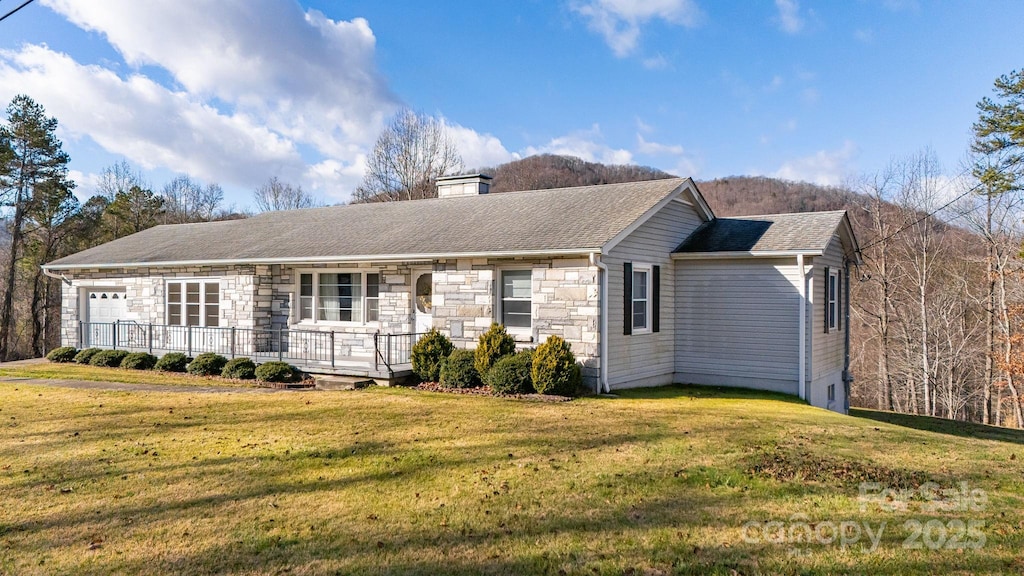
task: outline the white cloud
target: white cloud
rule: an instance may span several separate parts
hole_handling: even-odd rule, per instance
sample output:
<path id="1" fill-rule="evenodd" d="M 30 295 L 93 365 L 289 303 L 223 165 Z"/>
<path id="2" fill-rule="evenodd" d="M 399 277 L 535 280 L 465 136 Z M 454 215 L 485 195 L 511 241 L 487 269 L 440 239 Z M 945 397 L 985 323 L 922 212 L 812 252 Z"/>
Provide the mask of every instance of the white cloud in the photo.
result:
<path id="1" fill-rule="evenodd" d="M 47 109 L 47 113 L 60 119 L 65 131 L 74 138 L 88 136 L 106 150 L 129 159 L 148 169 L 166 167 L 178 172 L 187 172 L 205 180 L 225 180 L 247 185 L 264 178 L 253 175 L 266 166 L 290 166 L 295 172 L 303 164 L 292 142 L 269 130 L 245 114 L 223 115 L 206 103 L 195 101 L 187 93 L 171 91 L 143 76 L 134 75 L 124 79 L 104 68 L 79 64 L 66 55 L 41 46 L 26 45 L 19 52 L 0 51 L 0 99 L 6 100 L 13 96 L 13 89 L 30 94 Z"/>
<path id="2" fill-rule="evenodd" d="M 519 155 L 508 151 L 497 137 L 489 134 L 481 134 L 471 129 L 456 124 L 452 124 L 445 120 L 445 128 L 462 156 L 465 167 L 469 169 L 493 166 L 519 158 Z"/>
<path id="3" fill-rule="evenodd" d="M 365 156 L 386 119 L 399 105 L 375 66 L 375 38 L 366 20 L 335 21 L 314 10 L 304 11 L 297 3 L 278 0 L 201 0 L 182 3 L 171 0 L 81 2 L 74 0 L 42 0 L 49 7 L 83 29 L 99 34 L 123 57 L 124 63 L 103 59 L 90 65 L 36 44 L 0 53 L 0 97 L 10 98 L 14 91 L 29 93 L 61 121 L 62 132 L 71 142 L 87 136 L 104 149 L 149 169 L 163 169 L 239 187 L 251 187 L 272 174 L 338 196 L 345 196 L 361 178 Z M 167 72 L 170 82 L 157 78 Z"/>
<path id="4" fill-rule="evenodd" d="M 680 145 L 670 145 L 647 141 L 642 135 L 638 133 L 637 138 L 638 143 L 637 147 L 637 151 L 642 154 L 653 155 L 680 155 L 684 153 L 684 148 Z"/>
<path id="5" fill-rule="evenodd" d="M 857 147 L 852 141 L 846 141 L 840 149 L 831 151 L 821 150 L 811 155 L 795 159 L 785 163 L 772 176 L 788 180 L 809 182 L 821 185 L 833 186 L 840 185 L 846 176 L 851 173 L 850 163 L 857 154 Z"/>
<path id="6" fill-rule="evenodd" d="M 95 173 L 84 173 L 78 170 L 68 170 L 68 178 L 77 184 L 73 192 L 79 201 L 83 202 L 97 193 L 98 187 L 100 180 L 100 175 Z"/>
<path id="7" fill-rule="evenodd" d="M 539 147 L 528 146 L 523 152 L 523 156 L 546 153 L 551 154 L 575 156 L 587 161 L 609 164 L 628 164 L 633 162 L 633 155 L 629 150 L 612 148 L 605 144 L 599 125 L 595 124 L 591 129 L 578 131 L 562 136 L 553 139 L 546 144 Z"/>
<path id="8" fill-rule="evenodd" d="M 572 2 L 571 9 L 585 18 L 590 29 L 603 36 L 606 42 L 616 56 L 624 57 L 636 51 L 641 31 L 641 26 L 653 20 L 661 20 L 669 24 L 692 28 L 699 24 L 702 13 L 692 0 L 588 0 Z"/>
<path id="9" fill-rule="evenodd" d="M 802 30 L 804 26 L 804 22 L 799 13 L 800 10 L 798 0 L 775 0 L 775 4 L 778 14 L 775 20 L 781 30 L 786 33 L 791 34 L 796 34 Z"/>

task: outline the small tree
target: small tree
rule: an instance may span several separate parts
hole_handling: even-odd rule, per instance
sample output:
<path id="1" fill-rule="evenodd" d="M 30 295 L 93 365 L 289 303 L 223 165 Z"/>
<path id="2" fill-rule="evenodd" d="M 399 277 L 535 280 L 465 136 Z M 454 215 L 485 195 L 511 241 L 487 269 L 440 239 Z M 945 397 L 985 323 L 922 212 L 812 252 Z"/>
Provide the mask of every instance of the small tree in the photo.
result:
<path id="1" fill-rule="evenodd" d="M 420 338 L 412 348 L 411 361 L 413 370 L 422 381 L 431 382 L 439 382 L 442 362 L 454 351 L 454 346 L 448 338 L 435 329 L 431 329 L 427 334 Z"/>
<path id="2" fill-rule="evenodd" d="M 556 335 L 552 335 L 538 347 L 534 354 L 531 375 L 535 389 L 542 394 L 569 395 L 575 394 L 582 384 L 581 372 L 570 346 L 566 341 Z"/>
<path id="3" fill-rule="evenodd" d="M 474 353 L 476 370 L 482 377 L 486 375 L 495 362 L 501 358 L 515 353 L 515 342 L 512 336 L 508 334 L 504 326 L 493 322 L 490 329 L 479 337 L 478 344 Z"/>

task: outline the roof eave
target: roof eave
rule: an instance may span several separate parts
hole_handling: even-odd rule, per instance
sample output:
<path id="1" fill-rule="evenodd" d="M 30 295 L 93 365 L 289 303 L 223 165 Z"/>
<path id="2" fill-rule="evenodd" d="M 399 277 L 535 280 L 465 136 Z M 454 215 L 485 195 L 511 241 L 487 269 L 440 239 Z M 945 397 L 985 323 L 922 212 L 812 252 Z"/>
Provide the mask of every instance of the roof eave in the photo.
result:
<path id="1" fill-rule="evenodd" d="M 724 259 L 757 258 L 773 258 L 803 256 L 823 256 L 823 250 L 763 250 L 761 251 L 727 251 L 705 252 L 676 252 L 671 255 L 672 260 L 701 260 Z"/>
<path id="2" fill-rule="evenodd" d="M 570 249 L 473 252 L 455 253 L 433 253 L 378 255 L 343 255 L 316 257 L 250 258 L 234 259 L 133 262 L 92 263 L 78 264 L 48 264 L 40 266 L 45 271 L 66 271 L 87 269 L 136 268 L 153 268 L 179 266 L 223 266 L 246 265 L 301 264 L 365 262 L 394 262 L 476 258 L 508 258 L 521 257 L 584 256 L 596 252 L 601 252 L 601 248 L 574 248 Z"/>

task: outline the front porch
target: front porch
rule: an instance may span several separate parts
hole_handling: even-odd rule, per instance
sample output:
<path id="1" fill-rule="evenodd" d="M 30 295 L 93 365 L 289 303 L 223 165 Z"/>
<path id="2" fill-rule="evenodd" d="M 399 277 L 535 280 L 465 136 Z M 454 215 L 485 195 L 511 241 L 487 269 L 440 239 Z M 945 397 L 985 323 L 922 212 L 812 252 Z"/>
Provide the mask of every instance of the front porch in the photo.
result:
<path id="1" fill-rule="evenodd" d="M 135 352 L 145 352 L 158 356 L 177 351 L 191 357 L 201 353 L 211 352 L 230 358 L 247 357 L 258 363 L 273 361 L 288 362 L 306 373 L 364 377 L 387 383 L 393 383 L 411 376 L 411 348 L 423 333 L 385 333 L 375 332 L 357 333 L 328 330 L 300 330 L 284 328 L 257 328 L 213 327 L 148 324 L 122 320 L 109 323 L 99 322 L 78 322 L 77 348 L 122 349 Z"/>

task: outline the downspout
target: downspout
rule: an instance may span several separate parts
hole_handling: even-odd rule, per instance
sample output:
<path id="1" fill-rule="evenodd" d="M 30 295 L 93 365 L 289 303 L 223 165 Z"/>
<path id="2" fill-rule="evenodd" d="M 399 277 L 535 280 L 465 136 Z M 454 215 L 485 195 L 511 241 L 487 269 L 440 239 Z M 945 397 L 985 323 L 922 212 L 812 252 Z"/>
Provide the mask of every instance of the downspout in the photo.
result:
<path id="1" fill-rule="evenodd" d="M 40 266 L 41 270 L 44 275 L 51 278 L 59 280 L 68 285 L 70 285 L 73 283 L 63 274 L 58 275 L 50 271 L 45 267 Z"/>
<path id="2" fill-rule="evenodd" d="M 843 292 L 844 308 L 843 312 L 844 316 L 844 366 L 842 376 L 844 387 L 844 411 L 849 413 L 849 404 L 853 377 L 850 371 L 851 356 L 850 351 L 850 272 L 849 260 L 844 257 L 844 279 Z"/>
<path id="3" fill-rule="evenodd" d="M 597 392 L 610 392 L 607 373 L 608 346 L 607 329 L 608 305 L 607 301 L 608 281 L 608 267 L 600 260 L 600 254 L 592 251 L 589 255 L 590 265 L 595 266 L 599 269 L 599 345 L 600 352 L 599 369 L 599 376 Z"/>
<path id="4" fill-rule="evenodd" d="M 799 292 L 800 300 L 798 335 L 799 339 L 798 348 L 798 395 L 801 400 L 805 400 L 806 358 L 806 336 L 807 280 L 805 274 L 804 258 L 802 254 L 797 254 L 796 261 L 800 278 Z"/>

